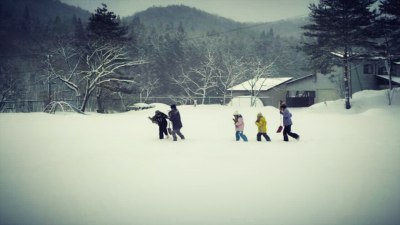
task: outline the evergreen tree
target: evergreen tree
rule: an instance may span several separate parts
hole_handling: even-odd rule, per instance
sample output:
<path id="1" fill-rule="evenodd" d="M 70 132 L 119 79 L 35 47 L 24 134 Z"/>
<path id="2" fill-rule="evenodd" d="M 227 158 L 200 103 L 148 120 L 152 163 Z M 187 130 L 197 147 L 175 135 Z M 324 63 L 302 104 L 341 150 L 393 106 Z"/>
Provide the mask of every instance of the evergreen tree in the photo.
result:
<path id="1" fill-rule="evenodd" d="M 52 28 L 53 34 L 60 35 L 61 35 L 61 34 L 63 30 L 62 24 L 61 20 L 59 16 L 56 16 L 55 20 L 53 21 Z"/>
<path id="2" fill-rule="evenodd" d="M 72 26 L 75 27 L 78 21 L 77 22 L 77 18 L 75 14 L 74 13 L 72 20 Z"/>
<path id="3" fill-rule="evenodd" d="M 386 69 L 389 75 L 389 90 L 393 90 L 392 89 L 391 81 L 393 72 L 393 65 L 394 55 L 400 51 L 400 2 L 396 0 L 383 0 L 379 6 L 380 14 L 375 23 L 374 29 L 378 44 L 377 47 L 378 50 L 382 51 L 383 55 L 382 55 L 385 59 Z M 390 98 L 389 96 L 389 104 L 391 104 Z"/>
<path id="4" fill-rule="evenodd" d="M 2 4 L 0 4 L 0 21 L 3 21 L 4 17 L 3 8 L 2 9 Z M 1 23 L 3 22 L 0 22 L 0 25 L 3 25 Z"/>
<path id="5" fill-rule="evenodd" d="M 302 29 L 307 30 L 304 34 L 305 36 L 312 37 L 323 38 L 325 44 L 321 45 L 317 43 L 307 44 L 304 45 L 305 48 L 311 48 L 320 51 L 322 55 L 331 54 L 331 52 L 340 52 L 343 56 L 344 75 L 345 95 L 345 109 L 351 109 L 349 98 L 350 96 L 348 70 L 348 60 L 349 50 L 353 47 L 364 47 L 370 45 L 371 32 L 370 31 L 375 14 L 370 11 L 370 6 L 377 1 L 375 0 L 320 0 L 319 5 L 310 4 L 310 19 L 313 23 L 308 25 L 302 26 Z"/>
<path id="6" fill-rule="evenodd" d="M 94 36 L 98 38 L 105 39 L 111 39 L 118 38 L 126 34 L 127 34 L 127 28 L 119 26 L 119 24 L 116 20 L 116 15 L 112 12 L 108 12 L 106 4 L 102 4 L 104 8 L 97 8 L 96 13 L 91 15 L 89 19 L 90 21 L 87 28 L 90 33 Z"/>
<path id="7" fill-rule="evenodd" d="M 388 54 L 393 54 L 400 50 L 400 1 L 396 0 L 383 0 L 379 6 L 380 15 L 376 21 L 376 25 L 374 30 L 376 33 L 376 37 L 381 39 L 380 43 L 380 47 Z"/>
<path id="8" fill-rule="evenodd" d="M 85 38 L 85 34 L 83 26 L 81 19 L 82 18 L 78 18 L 76 23 L 75 26 L 75 38 L 79 39 L 80 40 L 86 39 Z"/>
<path id="9" fill-rule="evenodd" d="M 25 7 L 25 8 L 22 21 L 21 27 L 22 31 L 27 32 L 25 33 L 30 33 L 31 29 L 31 19 L 28 7 Z"/>

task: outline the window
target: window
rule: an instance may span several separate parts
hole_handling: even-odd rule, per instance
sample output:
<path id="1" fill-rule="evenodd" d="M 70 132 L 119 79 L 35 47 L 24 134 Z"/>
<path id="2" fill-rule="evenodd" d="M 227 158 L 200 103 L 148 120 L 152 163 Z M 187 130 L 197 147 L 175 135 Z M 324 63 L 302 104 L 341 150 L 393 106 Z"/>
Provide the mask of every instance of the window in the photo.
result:
<path id="1" fill-rule="evenodd" d="M 365 64 L 364 67 L 364 74 L 373 74 L 373 68 L 372 64 Z"/>
<path id="2" fill-rule="evenodd" d="M 383 67 L 379 67 L 378 70 L 378 75 L 388 75 L 387 71 L 385 66 L 381 66 Z"/>

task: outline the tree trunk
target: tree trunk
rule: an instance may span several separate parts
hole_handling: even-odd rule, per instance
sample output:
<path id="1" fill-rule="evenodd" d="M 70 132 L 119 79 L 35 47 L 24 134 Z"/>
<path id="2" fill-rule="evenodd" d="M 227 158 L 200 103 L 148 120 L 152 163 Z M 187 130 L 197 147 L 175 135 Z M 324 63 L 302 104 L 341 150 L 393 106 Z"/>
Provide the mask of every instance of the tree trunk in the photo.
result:
<path id="1" fill-rule="evenodd" d="M 391 105 L 392 95 L 393 94 L 392 91 L 392 75 L 391 77 L 392 71 L 392 61 L 390 55 L 385 62 L 386 69 L 388 73 L 389 87 L 388 92 L 387 90 L 388 95 L 389 105 Z"/>
<path id="2" fill-rule="evenodd" d="M 204 105 L 204 104 L 206 93 L 207 92 L 203 91 L 202 98 L 202 105 Z"/>
<path id="3" fill-rule="evenodd" d="M 223 105 L 227 104 L 226 103 L 226 93 L 224 91 L 223 98 Z"/>
<path id="4" fill-rule="evenodd" d="M 87 84 L 86 91 L 84 97 L 82 105 L 80 109 L 82 112 L 86 112 L 85 111 L 87 105 L 87 102 L 90 96 L 91 91 L 89 91 L 90 82 L 88 79 Z"/>
<path id="5" fill-rule="evenodd" d="M 83 102 L 83 103 L 80 110 L 83 112 L 85 112 L 85 109 L 87 105 L 87 100 L 88 102 L 89 97 L 85 95 Z"/>
<path id="6" fill-rule="evenodd" d="M 104 113 L 105 109 L 104 110 L 103 98 L 103 94 L 104 96 L 103 92 L 104 92 L 102 88 L 100 86 L 99 88 L 99 94 L 97 96 L 97 105 L 98 103 L 97 113 Z"/>
<path id="7" fill-rule="evenodd" d="M 350 98 L 349 100 L 350 94 L 349 85 L 348 68 L 348 61 L 347 52 L 347 48 L 345 48 L 344 59 L 343 57 L 344 63 L 344 76 L 345 94 L 345 107 L 346 109 L 350 109 L 351 108 L 350 103 Z"/>
<path id="8" fill-rule="evenodd" d="M 392 90 L 392 75 L 391 77 L 392 71 L 392 61 L 390 57 L 389 57 L 386 62 L 388 64 L 386 65 L 387 69 L 389 78 L 389 90 Z"/>

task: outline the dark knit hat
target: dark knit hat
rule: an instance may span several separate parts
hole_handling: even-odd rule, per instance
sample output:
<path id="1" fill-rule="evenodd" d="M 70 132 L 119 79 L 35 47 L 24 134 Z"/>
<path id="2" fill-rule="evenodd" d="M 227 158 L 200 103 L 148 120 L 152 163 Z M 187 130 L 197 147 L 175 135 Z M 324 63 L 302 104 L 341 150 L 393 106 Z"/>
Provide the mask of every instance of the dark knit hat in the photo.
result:
<path id="1" fill-rule="evenodd" d="M 279 107 L 285 109 L 286 109 L 286 105 L 284 104 L 283 104 Z"/>
<path id="2" fill-rule="evenodd" d="M 176 109 L 176 105 L 174 103 L 172 106 L 171 104 L 171 109 Z"/>

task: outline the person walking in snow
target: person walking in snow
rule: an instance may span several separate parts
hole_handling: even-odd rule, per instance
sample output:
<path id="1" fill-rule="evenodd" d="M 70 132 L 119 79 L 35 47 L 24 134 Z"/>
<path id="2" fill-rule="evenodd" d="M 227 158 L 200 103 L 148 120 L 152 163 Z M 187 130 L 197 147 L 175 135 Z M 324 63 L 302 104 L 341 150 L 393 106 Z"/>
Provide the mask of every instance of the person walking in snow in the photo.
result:
<path id="1" fill-rule="evenodd" d="M 284 115 L 283 116 L 283 127 L 284 125 L 283 133 L 284 141 L 288 142 L 288 135 L 298 140 L 300 139 L 300 136 L 298 134 L 294 133 L 291 132 L 292 121 L 291 119 L 292 115 L 288 109 L 287 109 L 285 104 L 282 104 L 280 107 L 280 114 Z"/>
<path id="2" fill-rule="evenodd" d="M 168 113 L 170 121 L 172 122 L 173 128 L 172 132 L 173 140 L 173 141 L 177 141 L 177 134 L 181 139 L 185 139 L 183 134 L 179 130 L 183 127 L 182 124 L 179 111 L 177 109 L 175 104 L 171 105 L 171 111 Z"/>
<path id="3" fill-rule="evenodd" d="M 155 114 L 151 119 L 153 123 L 157 123 L 159 127 L 159 138 L 162 139 L 164 138 L 164 133 L 168 139 L 169 137 L 167 130 L 167 128 L 168 120 L 167 122 L 168 117 L 167 115 L 163 113 L 158 110 L 155 113 Z"/>
<path id="4" fill-rule="evenodd" d="M 235 125 L 236 129 L 236 141 L 238 141 L 240 140 L 240 136 L 246 143 L 248 141 L 246 135 L 243 134 L 244 127 L 244 123 L 242 115 L 235 111 L 233 115 L 234 115 L 234 120 L 233 118 Z"/>
<path id="5" fill-rule="evenodd" d="M 267 122 L 265 118 L 265 116 L 264 118 L 261 112 L 259 113 L 258 113 L 256 122 L 255 123 L 258 127 L 257 141 L 261 141 L 261 136 L 263 136 L 268 142 L 271 141 L 268 135 L 267 134 Z"/>

